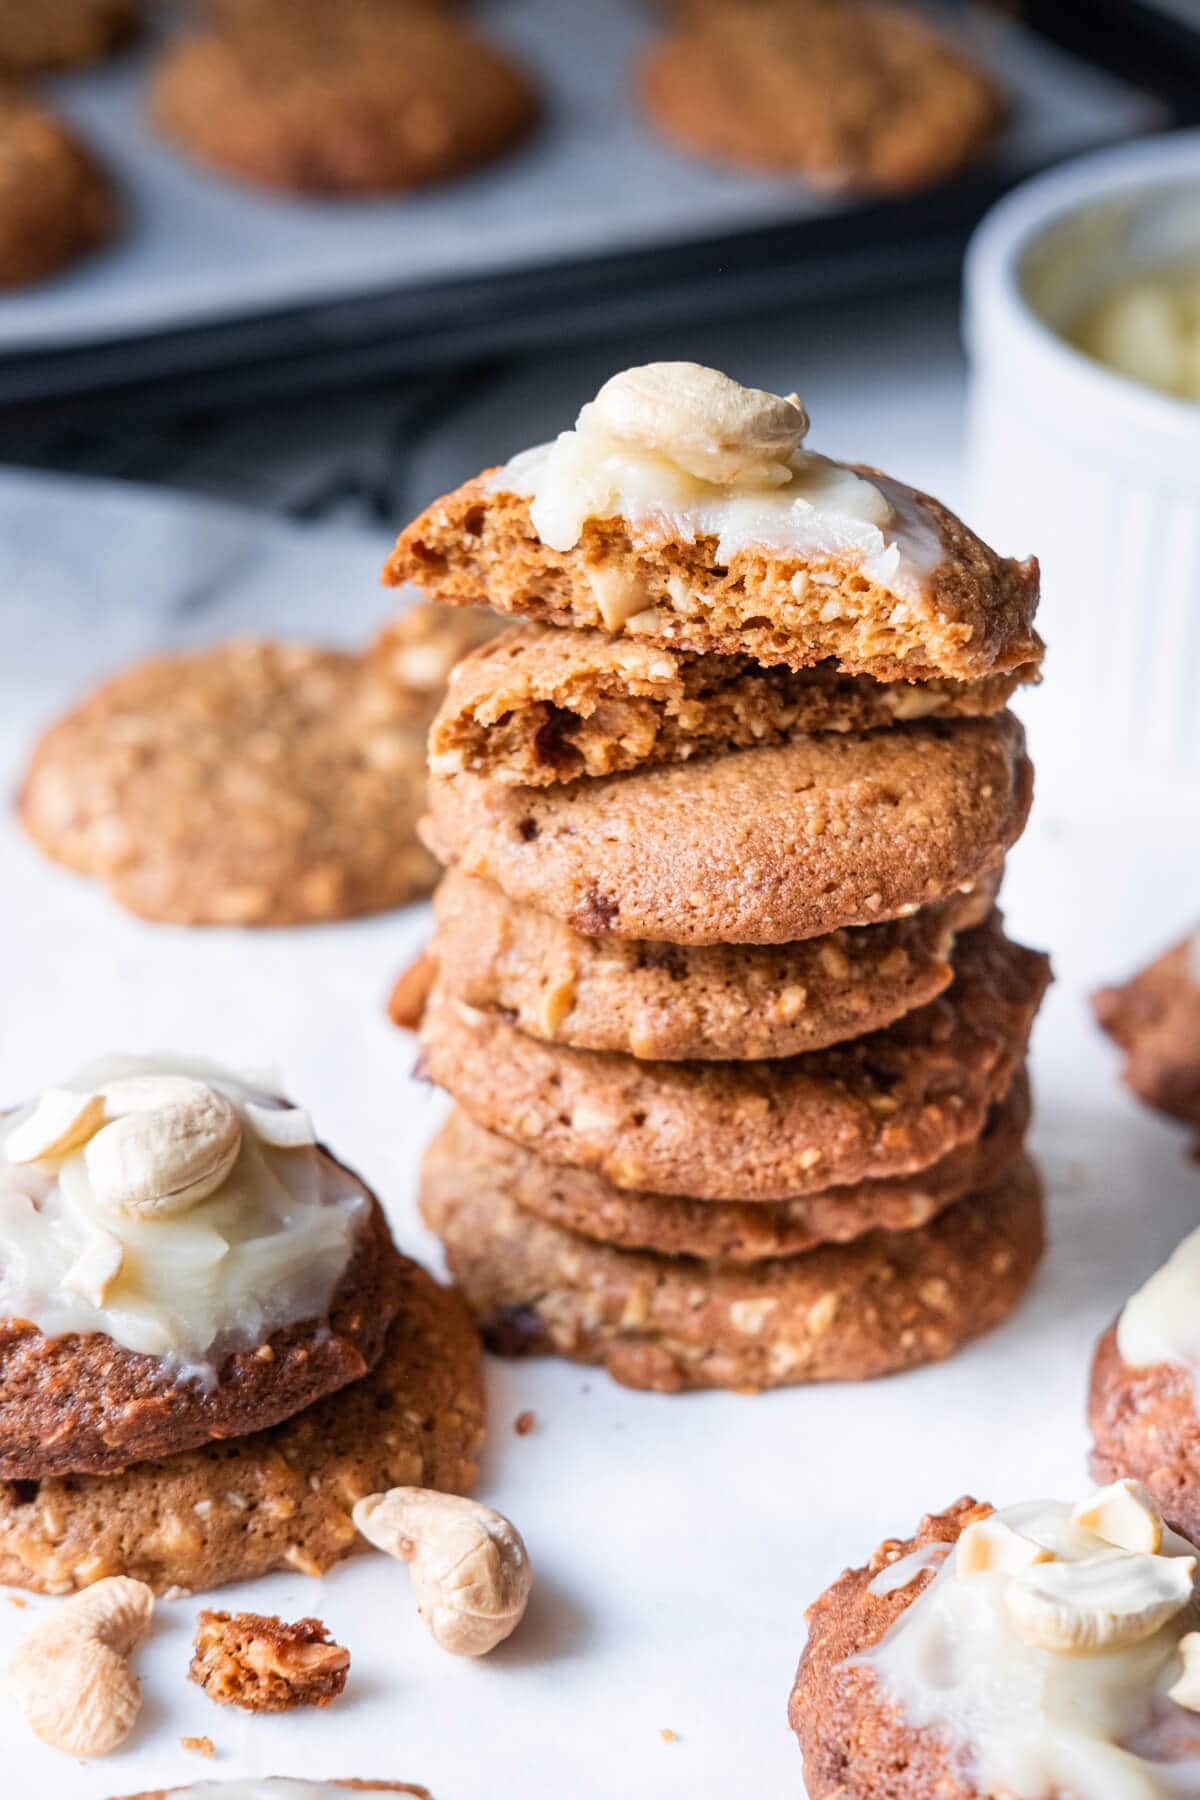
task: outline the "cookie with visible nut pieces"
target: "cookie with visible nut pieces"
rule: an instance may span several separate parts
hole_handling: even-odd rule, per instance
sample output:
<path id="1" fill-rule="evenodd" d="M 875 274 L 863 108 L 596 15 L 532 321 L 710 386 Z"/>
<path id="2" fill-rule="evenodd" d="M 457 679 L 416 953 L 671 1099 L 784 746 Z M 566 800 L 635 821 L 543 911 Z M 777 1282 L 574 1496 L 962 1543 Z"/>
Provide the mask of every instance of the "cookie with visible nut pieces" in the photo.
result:
<path id="1" fill-rule="evenodd" d="M 1200 1126 L 1200 935 L 1198 931 L 1163 954 L 1123 985 L 1101 989 L 1092 998 L 1097 1021 L 1125 1054 L 1123 1081 L 1141 1100 L 1183 1121 Z"/>
<path id="2" fill-rule="evenodd" d="M 116 234 L 119 205 L 107 173 L 73 129 L 42 105 L 12 90 L 0 88 L 0 287 L 16 287 L 47 279 L 108 242 Z"/>
<path id="3" fill-rule="evenodd" d="M 1193 1542 L 1200 1538 L 1200 1420 L 1195 1372 L 1182 1362 L 1160 1362 L 1137 1367 L 1124 1362 L 1113 1325 L 1102 1335 L 1096 1350 L 1090 1378 L 1088 1421 L 1094 1440 L 1088 1464 L 1095 1479 L 1102 1484 L 1130 1475 L 1142 1480 L 1153 1495 L 1169 1525 Z"/>
<path id="4" fill-rule="evenodd" d="M 268 926 L 345 918 L 407 904 L 432 886 L 437 870 L 414 836 L 425 793 L 423 728 L 414 718 L 412 697 L 378 675 L 368 660 L 342 651 L 242 639 L 207 650 L 145 661 L 108 679 L 47 730 L 35 748 L 21 788 L 18 813 L 27 832 L 53 859 L 104 882 L 118 902 L 144 918 L 181 923 Z"/>
<path id="5" fill-rule="evenodd" d="M 326 1707 L 344 1691 L 350 1664 L 349 1651 L 334 1642 L 321 1620 L 311 1617 L 288 1623 L 277 1616 L 204 1610 L 199 1615 L 189 1676 L 218 1705 L 232 1705 L 249 1712 L 280 1712 L 303 1706 Z"/>

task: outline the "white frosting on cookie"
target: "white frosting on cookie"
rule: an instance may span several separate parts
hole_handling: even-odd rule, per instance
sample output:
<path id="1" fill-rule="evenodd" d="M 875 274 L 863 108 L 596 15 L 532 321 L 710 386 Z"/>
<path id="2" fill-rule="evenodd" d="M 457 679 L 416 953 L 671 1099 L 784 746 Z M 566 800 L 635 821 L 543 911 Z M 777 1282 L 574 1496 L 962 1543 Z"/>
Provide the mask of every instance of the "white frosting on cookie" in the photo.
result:
<path id="1" fill-rule="evenodd" d="M 1200 1627 L 1193 1546 L 1163 1527 L 1148 1496 L 1120 1496 L 1121 1509 L 1112 1508 L 1110 1489 L 1075 1509 L 1056 1502 L 1035 1502 L 1004 1509 L 962 1536 L 933 1579 L 901 1613 L 879 1643 L 854 1660 L 871 1669 L 912 1729 L 932 1728 L 950 1747 L 956 1762 L 980 1792 L 1029 1800 L 1183 1800 L 1200 1794 L 1200 1715 L 1169 1696 L 1185 1665 L 1181 1642 Z M 1129 1549 L 1097 1534 L 1119 1515 L 1127 1524 L 1131 1508 L 1159 1544 L 1157 1553 Z M 876 1576 L 870 1591 L 883 1593 L 908 1584 L 927 1564 L 920 1552 Z"/>
<path id="2" fill-rule="evenodd" d="M 11 1114 L 0 1123 L 0 1316 L 27 1319 L 48 1335 L 101 1332 L 130 1350 L 165 1359 L 173 1373 L 211 1382 L 224 1355 L 257 1345 L 283 1325 L 324 1315 L 346 1266 L 367 1202 L 363 1187 L 315 1146 L 308 1117 L 221 1069 L 182 1058 L 124 1058 L 95 1063 L 40 1100 Z M 80 1114 L 50 1153 L 29 1159 L 74 1110 Z M 97 1096 L 91 1107 L 74 1108 L 71 1096 Z"/>
<path id="3" fill-rule="evenodd" d="M 1167 1362 L 1185 1365 L 1200 1375 L 1200 1229 L 1186 1237 L 1170 1258 L 1127 1302 L 1118 1321 L 1117 1342 L 1123 1361 L 1135 1368 Z"/>
<path id="4" fill-rule="evenodd" d="M 943 559 L 943 547 L 932 518 L 911 490 L 884 477 L 866 478 L 851 468 L 799 445 L 774 459 L 752 460 L 753 435 L 729 479 L 706 479 L 697 473 L 693 442 L 702 435 L 703 417 L 691 418 L 683 401 L 673 409 L 689 425 L 688 450 L 673 456 L 670 430 L 647 431 L 641 442 L 633 434 L 615 435 L 600 405 L 621 380 L 668 368 L 690 369 L 692 365 L 651 365 L 649 371 L 630 371 L 609 383 L 595 402 L 583 407 L 573 431 L 519 454 L 490 478 L 489 491 L 514 493 L 530 499 L 532 524 L 544 543 L 563 552 L 576 545 L 588 519 L 622 518 L 640 548 L 715 537 L 718 559 L 726 564 L 747 551 L 854 567 L 904 600 L 920 591 L 929 572 Z M 755 390 L 731 389 L 747 396 L 748 412 Z"/>

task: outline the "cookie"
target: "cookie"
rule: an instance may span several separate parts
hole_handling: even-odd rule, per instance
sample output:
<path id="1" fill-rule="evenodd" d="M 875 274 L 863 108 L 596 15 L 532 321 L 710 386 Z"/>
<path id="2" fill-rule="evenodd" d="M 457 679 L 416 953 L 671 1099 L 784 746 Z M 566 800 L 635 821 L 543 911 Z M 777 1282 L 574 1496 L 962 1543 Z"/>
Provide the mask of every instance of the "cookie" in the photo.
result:
<path id="1" fill-rule="evenodd" d="M 368 653 L 373 670 L 390 681 L 398 693 L 410 702 L 414 722 L 427 728 L 443 700 L 450 675 L 461 660 L 496 636 L 505 622 L 490 610 L 475 608 L 447 608 L 431 602 L 415 602 L 393 616 L 377 634 Z"/>
<path id="2" fill-rule="evenodd" d="M 45 733 L 35 749 L 19 797 L 20 820 L 29 834 L 51 858 L 102 880 L 119 903 L 144 918 L 180 923 L 267 926 L 343 918 L 403 905 L 431 888 L 437 871 L 414 835 L 424 796 L 422 732 L 412 724 L 410 700 L 372 672 L 368 661 L 345 652 L 261 641 L 237 641 L 194 653 L 157 658 L 128 668 L 89 694 Z"/>
<path id="3" fill-rule="evenodd" d="M 989 1188 L 1001 1179 L 1020 1154 L 1030 1109 L 1028 1083 L 1021 1073 L 1003 1101 L 994 1106 L 982 1133 L 916 1176 L 846 1185 L 799 1199 L 774 1203 L 727 1203 L 668 1197 L 620 1189 L 592 1172 L 549 1164 L 530 1151 L 476 1125 L 457 1108 L 426 1152 L 423 1179 L 428 1192 L 445 1185 L 451 1196 L 466 1182 L 483 1194 L 494 1193 L 571 1232 L 621 1248 L 734 1263 L 754 1263 L 803 1253 L 824 1242 L 847 1242 L 871 1230 L 902 1231 L 921 1226 L 966 1194 Z"/>
<path id="4" fill-rule="evenodd" d="M 794 1055 L 874 1031 L 937 997 L 952 981 L 951 955 L 956 934 L 982 922 L 992 907 L 999 875 L 984 876 L 967 892 L 902 919 L 781 946 L 684 946 L 608 937 L 584 937 L 550 916 L 508 899 L 494 884 L 450 871 L 435 895 L 436 928 L 429 952 L 453 998 L 475 1008 L 500 1011 L 525 1034 L 580 1049 L 613 1051 L 648 1059 L 736 1060 Z"/>
<path id="5" fill-rule="evenodd" d="M 43 281 L 109 241 L 117 232 L 118 204 L 107 174 L 73 129 L 46 108 L 12 90 L 0 90 L 0 288 Z M 27 7 L 30 18 L 39 15 L 37 6 Z"/>
<path id="6" fill-rule="evenodd" d="M 802 1255 L 741 1267 L 613 1249 L 548 1223 L 471 1181 L 433 1183 L 422 1191 L 422 1215 L 437 1234 L 489 1346 L 502 1354 L 556 1354 L 601 1365 L 621 1384 L 664 1392 L 716 1387 L 747 1391 L 820 1380 L 861 1380 L 938 1360 L 996 1324 L 1013 1309 L 1033 1274 L 1042 1250 L 1041 1195 L 1032 1165 L 1024 1161 L 991 1192 L 960 1200 L 927 1225 L 899 1233 L 871 1233 L 850 1244 L 823 1246 Z"/>
<path id="7" fill-rule="evenodd" d="M 96 62 L 130 41 L 138 31 L 140 15 L 136 0 L 0 0 L 0 76 L 23 77 L 75 67 Z"/>
<path id="8" fill-rule="evenodd" d="M 1124 985 L 1100 990 L 1092 999 L 1098 1023 L 1125 1053 L 1124 1082 L 1140 1099 L 1181 1120 L 1200 1126 L 1200 931 L 1167 951 Z"/>
<path id="9" fill-rule="evenodd" d="M 351 1661 L 348 1649 L 334 1642 L 323 1621 L 313 1616 L 289 1623 L 278 1616 L 205 1610 L 199 1614 L 188 1676 L 217 1705 L 232 1705 L 249 1712 L 281 1712 L 304 1706 L 326 1707 L 344 1691 Z"/>
<path id="10" fill-rule="evenodd" d="M 803 733 L 871 729 L 921 717 L 976 716 L 1000 711 L 1033 666 L 974 681 L 880 682 L 821 664 L 801 670 L 758 664 L 745 655 L 692 655 L 586 629 L 569 631 L 528 622 L 511 627 L 460 662 L 431 730 L 429 763 L 433 774 L 476 773 L 513 785 L 539 786 L 779 742 Z"/>
<path id="11" fill-rule="evenodd" d="M 881 732 L 804 736 L 787 744 L 543 789 L 506 787 L 472 774 L 433 779 L 422 837 L 441 862 L 494 882 L 508 897 L 565 921 L 578 933 L 682 944 L 782 944 L 900 917 L 947 898 L 996 869 L 1024 826 L 1033 791 L 1021 726 L 1010 713 L 991 718 L 925 722 Z"/>
<path id="12" fill-rule="evenodd" d="M 273 1428 L 107 1474 L 0 1483 L 0 1582 L 48 1593 L 67 1593 L 113 1573 L 137 1577 L 161 1593 L 175 1586 L 197 1591 L 283 1569 L 315 1576 L 365 1546 L 349 1516 L 357 1498 L 401 1484 L 461 1492 L 473 1485 L 483 1422 L 482 1372 L 477 1338 L 460 1297 L 440 1287 L 419 1266 L 404 1259 L 400 1275 L 400 1305 L 381 1360 L 371 1373 Z"/>
<path id="13" fill-rule="evenodd" d="M 1000 95 L 989 77 L 910 6 L 824 0 L 788 5 L 734 4 L 706 7 L 650 49 L 638 69 L 637 92 L 650 122 L 683 151 L 754 170 L 795 174 L 815 187 L 877 193 L 908 192 L 945 179 L 977 158 L 990 143 L 1003 116 Z"/>
<path id="14" fill-rule="evenodd" d="M 1047 958 L 1009 942 L 994 921 L 962 937 L 956 955 L 956 981 L 947 994 L 882 1031 L 843 1045 L 789 1059 L 719 1064 L 654 1062 L 545 1044 L 518 1031 L 500 1016 L 464 1007 L 435 985 L 420 1034 L 424 1069 L 477 1123 L 558 1163 L 597 1172 L 617 1186 L 704 1200 L 784 1201 L 865 1180 L 885 1179 L 925 1169 L 980 1133 L 991 1105 L 1004 1096 L 1023 1060 L 1033 1017 L 1049 979 Z"/>
<path id="15" fill-rule="evenodd" d="M 257 1786 L 261 1800 L 288 1800 L 289 1795 L 294 1795 L 296 1800 L 316 1800 L 322 1789 L 327 1789 L 331 1800 L 335 1790 L 354 1790 L 368 1794 L 399 1793 L 411 1796 L 416 1800 L 433 1800 L 428 1790 L 408 1784 L 376 1780 L 347 1779 L 322 1782 L 315 1788 L 309 1780 L 302 1783 L 290 1778 L 258 1779 Z M 222 1793 L 228 1793 L 232 1800 L 243 1800 L 245 1789 L 244 1782 L 215 1782 L 160 1790 L 124 1797 L 124 1800 L 170 1800 L 170 1796 L 179 1796 L 186 1800 L 219 1800 Z"/>
<path id="16" fill-rule="evenodd" d="M 258 10 L 176 43 L 162 56 L 151 83 L 151 120 L 164 136 L 198 162 L 244 181 L 297 192 L 338 195 L 398 192 L 445 180 L 502 156 L 528 134 L 537 116 L 537 100 L 527 77 L 506 55 L 454 21 L 422 8 L 351 7 Z"/>
<path id="17" fill-rule="evenodd" d="M 403 1260 L 395 1249 L 378 1201 L 346 1170 L 347 1179 L 368 1197 L 369 1211 L 326 1318 L 304 1320 L 272 1333 L 263 1345 L 225 1358 L 212 1385 L 195 1380 L 181 1367 L 128 1349 L 99 1332 L 47 1336 L 25 1319 L 0 1318 L 0 1480 L 32 1480 L 78 1472 L 98 1473 L 220 1440 L 242 1437 L 286 1419 L 363 1375 L 378 1362 L 402 1296 Z"/>
<path id="18" fill-rule="evenodd" d="M 1138 1478 L 1151 1491 L 1169 1525 L 1193 1542 L 1200 1540 L 1200 1418 L 1197 1411 L 1196 1371 L 1184 1363 L 1167 1361 L 1135 1367 L 1123 1361 L 1114 1325 L 1101 1336 L 1093 1362 L 1087 1420 L 1094 1439 L 1089 1465 L 1095 1479 L 1102 1484 L 1127 1476 Z"/>

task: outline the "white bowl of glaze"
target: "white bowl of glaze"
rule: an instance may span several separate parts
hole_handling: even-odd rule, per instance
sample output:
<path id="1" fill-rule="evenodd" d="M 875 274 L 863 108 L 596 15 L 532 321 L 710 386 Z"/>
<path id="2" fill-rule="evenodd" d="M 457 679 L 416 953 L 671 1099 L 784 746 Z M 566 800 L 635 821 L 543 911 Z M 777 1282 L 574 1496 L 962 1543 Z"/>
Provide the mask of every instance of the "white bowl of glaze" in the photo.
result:
<path id="1" fill-rule="evenodd" d="M 1037 554 L 1043 568 L 1039 626 L 1047 642 L 1046 682 L 1029 706 L 1035 748 L 1047 737 L 1066 760 L 1170 780 L 1200 774 L 1200 405 L 1165 395 L 1109 370 L 1073 347 L 1063 335 L 1084 306 L 1130 275 L 1177 262 L 1200 264 L 1200 129 L 1150 139 L 1079 159 L 1021 185 L 986 217 L 971 242 L 965 270 L 965 333 L 971 368 L 968 417 L 972 525 L 1006 554 Z"/>

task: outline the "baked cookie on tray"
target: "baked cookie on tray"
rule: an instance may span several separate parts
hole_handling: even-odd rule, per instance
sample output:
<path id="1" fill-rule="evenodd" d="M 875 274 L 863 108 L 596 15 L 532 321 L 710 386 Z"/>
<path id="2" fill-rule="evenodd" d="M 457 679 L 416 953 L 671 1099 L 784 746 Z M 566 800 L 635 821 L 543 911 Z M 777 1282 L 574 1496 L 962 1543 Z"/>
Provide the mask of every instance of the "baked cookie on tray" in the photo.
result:
<path id="1" fill-rule="evenodd" d="M 1171 1525 L 1192 1539 L 1200 1538 L 1200 1230 L 1187 1237 L 1171 1257 L 1126 1304 L 1117 1322 L 1100 1339 L 1092 1368 L 1088 1415 L 1093 1438 L 1091 1470 L 1098 1481 L 1109 1481 L 1120 1475 L 1134 1475 L 1146 1485 Z"/>
<path id="2" fill-rule="evenodd" d="M 453 998 L 478 1009 L 499 1011 L 522 1032 L 549 1042 L 663 1060 L 736 1060 L 795 1055 L 877 1030 L 937 997 L 953 980 L 951 957 L 956 937 L 986 919 L 999 884 L 999 874 L 982 877 L 967 890 L 904 918 L 783 945 L 682 945 L 580 935 L 560 920 L 507 898 L 497 886 L 450 870 L 434 895 L 436 928 L 427 953 Z"/>
<path id="3" fill-rule="evenodd" d="M 506 1194 L 482 1188 L 471 1171 L 452 1164 L 428 1171 L 422 1192 L 422 1215 L 444 1244 L 447 1260 L 491 1348 L 507 1355 L 552 1353 L 600 1365 L 621 1384 L 667 1392 L 716 1387 L 750 1391 L 809 1381 L 867 1379 L 940 1359 L 1000 1322 L 1016 1305 L 1037 1266 L 1043 1246 L 1041 1192 L 1033 1166 L 1024 1159 L 990 1191 L 960 1200 L 928 1224 L 898 1233 L 874 1232 L 847 1244 L 825 1245 L 799 1255 L 742 1266 L 614 1249 L 525 1212 Z"/>
<path id="4" fill-rule="evenodd" d="M 838 463 L 805 447 L 809 418 L 799 400 L 744 387 L 721 373 L 690 363 L 657 363 L 616 374 L 581 412 L 576 427 L 437 500 L 401 533 L 384 573 L 390 583 L 411 582 L 436 600 L 475 604 L 556 624 L 600 629 L 668 649 L 742 655 L 799 669 L 827 661 L 836 671 L 886 682 L 975 682 L 1020 671 L 1022 680 L 1035 674 L 1043 649 L 1032 623 L 1038 595 L 1038 564 L 998 556 L 940 503 L 874 470 Z"/>
<path id="5" fill-rule="evenodd" d="M 1047 958 L 1008 941 L 995 919 L 961 938 L 955 956 L 956 981 L 946 994 L 887 1028 L 842 1045 L 792 1058 L 730 1064 L 654 1062 L 542 1043 L 511 1026 L 502 1015 L 465 1007 L 436 983 L 426 1009 L 421 1034 L 423 1069 L 479 1124 L 524 1145 L 548 1161 L 596 1171 L 618 1186 L 711 1200 L 784 1201 L 859 1181 L 888 1178 L 926 1168 L 981 1131 L 991 1106 L 1005 1095 L 1023 1061 L 1033 1019 L 1050 977 Z"/>
<path id="6" fill-rule="evenodd" d="M 142 16 L 136 0 L 0 0 L 0 77 L 24 77 L 93 63 L 122 47 L 137 34 Z"/>
<path id="7" fill-rule="evenodd" d="M 223 1070 L 185 1059 L 122 1057 L 94 1064 L 0 1121 L 0 1478 L 14 1480 L 109 1469 L 267 1427 L 365 1374 L 378 1360 L 399 1305 L 402 1267 L 377 1200 L 361 1180 L 317 1144 L 309 1116 Z"/>
<path id="8" fill-rule="evenodd" d="M 206 650 L 151 659 L 112 676 L 50 727 L 35 747 L 19 796 L 19 815 L 28 834 L 53 859 L 103 881 L 118 902 L 144 918 L 187 924 L 282 925 L 343 918 L 404 905 L 433 887 L 437 870 L 414 836 L 424 799 L 424 705 L 358 655 L 303 645 L 241 639 Z"/>
<path id="9" fill-rule="evenodd" d="M 0 1482 L 0 1582 L 53 1594 L 68 1593 L 117 1572 L 139 1578 L 160 1594 L 175 1586 L 198 1591 L 283 1570 L 315 1576 L 367 1546 L 350 1518 L 356 1500 L 395 1486 L 417 1486 L 462 1493 L 475 1482 L 484 1415 L 479 1339 L 461 1297 L 439 1285 L 416 1264 L 402 1257 L 398 1277 L 398 1305 L 382 1356 L 370 1373 L 269 1429 L 131 1466 L 118 1473 Z"/>
<path id="10" fill-rule="evenodd" d="M 1183 1121 L 1200 1126 L 1200 929 L 1162 955 L 1121 986 L 1102 989 L 1092 997 L 1097 1021 L 1125 1054 L 1123 1080 L 1140 1099 Z"/>
<path id="11" fill-rule="evenodd" d="M 991 142 L 1004 111 L 996 85 L 968 56 L 932 26 L 916 6 L 864 3 L 860 0 L 794 0 L 776 6 L 726 0 L 697 8 L 645 55 L 638 72 L 637 91 L 649 120 L 683 150 L 765 172 L 793 173 L 817 188 L 885 193 L 907 192 L 943 180 L 974 160 Z"/>
<path id="12" fill-rule="evenodd" d="M 36 101 L 0 84 L 0 288 L 27 285 L 55 275 L 115 237 L 120 209 L 108 175 L 72 127 Z"/>
<path id="13" fill-rule="evenodd" d="M 151 80 L 150 117 L 162 135 L 201 164 L 248 182 L 299 193 L 348 196 L 405 191 L 452 178 L 497 158 L 526 138 L 538 117 L 537 95 L 527 76 L 509 57 L 461 24 L 426 7 L 349 6 L 256 9 L 224 17 L 214 28 L 182 39 L 165 51 Z"/>
<path id="14" fill-rule="evenodd" d="M 804 1252 L 821 1243 L 848 1242 L 870 1231 L 898 1232 L 923 1225 L 966 1195 L 994 1187 L 1019 1158 L 1030 1112 L 1028 1080 L 1022 1071 L 1003 1100 L 993 1107 L 982 1132 L 916 1174 L 848 1184 L 796 1199 L 774 1203 L 697 1200 L 619 1188 L 594 1172 L 548 1163 L 528 1149 L 475 1124 L 457 1107 L 426 1152 L 423 1175 L 427 1190 L 471 1182 L 480 1195 L 493 1193 L 562 1228 L 619 1248 L 735 1263 L 754 1263 Z"/>
<path id="15" fill-rule="evenodd" d="M 865 730 L 925 717 L 977 716 L 1001 711 L 1022 681 L 1033 677 L 1035 665 L 972 681 L 880 682 L 821 663 L 803 669 L 761 664 L 742 654 L 693 654 L 589 629 L 568 630 L 527 622 L 513 626 L 458 664 L 430 735 L 430 767 L 433 774 L 477 773 L 513 785 L 538 786 L 779 742 L 807 732 Z"/>
<path id="16" fill-rule="evenodd" d="M 440 862 L 494 882 L 509 898 L 561 919 L 579 933 L 685 944 L 783 944 L 903 916 L 944 900 L 997 869 L 1024 826 L 1032 796 L 1032 769 L 1025 755 L 1023 731 L 1012 713 L 995 717 L 921 722 L 876 732 L 802 736 L 781 745 L 543 788 L 508 787 L 469 773 L 431 780 L 423 838 Z"/>
<path id="17" fill-rule="evenodd" d="M 426 1788 L 403 1783 L 375 1780 L 352 1779 L 317 1781 L 306 1779 L 273 1777 L 256 1779 L 249 1784 L 244 1780 L 226 1780 L 204 1781 L 180 1787 L 150 1791 L 114 1800 L 222 1800 L 223 1795 L 229 1800 L 335 1800 L 347 1789 L 368 1795 L 396 1793 L 412 1796 L 414 1800 L 433 1800 Z"/>
<path id="18" fill-rule="evenodd" d="M 984 1800 L 1001 1795 L 1071 1796 L 1071 1800 L 1110 1800 L 1192 1795 L 1200 1762 L 1200 1616 L 1194 1545 L 1165 1528 L 1152 1498 L 1135 1483 L 1122 1482 L 1077 1504 L 1037 1501 L 996 1510 L 966 1498 L 924 1519 L 912 1538 L 885 1540 L 864 1567 L 849 1569 L 808 1609 L 809 1634 L 791 1694 L 789 1716 L 803 1753 L 805 1787 L 812 1800 Z"/>

